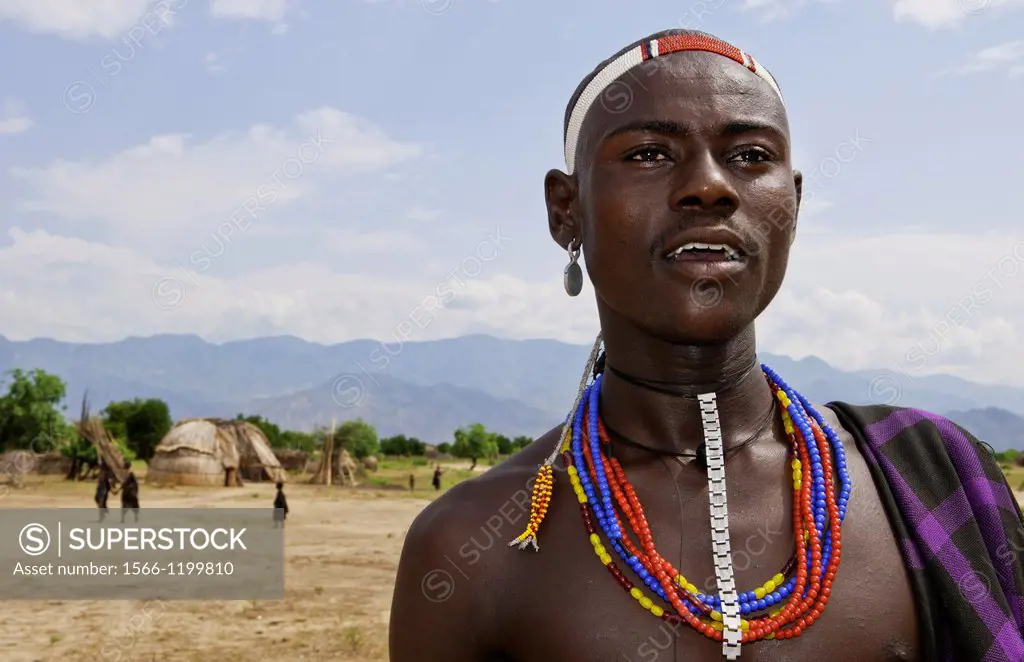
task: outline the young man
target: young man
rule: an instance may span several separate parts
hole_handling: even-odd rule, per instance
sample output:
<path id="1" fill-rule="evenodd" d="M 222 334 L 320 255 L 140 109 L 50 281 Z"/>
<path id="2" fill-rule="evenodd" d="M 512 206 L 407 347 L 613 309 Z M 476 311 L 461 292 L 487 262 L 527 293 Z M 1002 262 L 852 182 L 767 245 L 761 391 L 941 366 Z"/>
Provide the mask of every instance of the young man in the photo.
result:
<path id="1" fill-rule="evenodd" d="M 601 64 L 577 89 L 566 112 L 566 172 L 548 172 L 545 189 L 551 235 L 569 254 L 565 289 L 579 294 L 578 255 L 583 252 L 597 297 L 601 334 L 585 373 L 601 375 L 581 392 L 566 429 L 556 428 L 498 467 L 449 491 L 419 514 L 406 538 L 392 608 L 390 652 L 392 662 L 562 661 L 749 660 L 1024 660 L 1020 510 L 992 458 L 957 426 L 921 411 L 888 407 L 811 406 L 756 362 L 754 322 L 781 287 L 797 223 L 802 177 L 792 169 L 787 114 L 775 81 L 750 56 L 707 35 L 677 31 L 649 36 Z"/>

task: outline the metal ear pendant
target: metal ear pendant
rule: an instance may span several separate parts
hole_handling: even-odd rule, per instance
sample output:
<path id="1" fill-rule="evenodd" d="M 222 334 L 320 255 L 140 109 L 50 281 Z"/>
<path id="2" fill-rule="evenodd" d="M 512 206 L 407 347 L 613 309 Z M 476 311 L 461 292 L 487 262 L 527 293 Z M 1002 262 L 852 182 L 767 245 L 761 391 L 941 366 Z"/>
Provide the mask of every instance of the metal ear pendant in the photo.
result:
<path id="1" fill-rule="evenodd" d="M 568 295 L 572 297 L 578 296 L 581 293 L 583 285 L 583 277 L 582 270 L 578 262 L 580 251 L 579 247 L 573 247 L 571 243 L 567 250 L 570 259 L 569 263 L 564 270 L 564 287 Z"/>

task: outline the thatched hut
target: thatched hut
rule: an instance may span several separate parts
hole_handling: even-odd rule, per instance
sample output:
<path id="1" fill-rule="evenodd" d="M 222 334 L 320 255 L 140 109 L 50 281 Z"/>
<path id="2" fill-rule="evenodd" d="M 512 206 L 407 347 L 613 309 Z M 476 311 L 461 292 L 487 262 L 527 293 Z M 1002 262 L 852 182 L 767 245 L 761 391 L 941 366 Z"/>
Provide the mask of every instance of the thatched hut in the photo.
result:
<path id="1" fill-rule="evenodd" d="M 295 472 L 302 472 L 306 469 L 309 457 L 307 452 L 297 449 L 284 449 L 276 448 L 272 451 L 281 465 L 286 471 Z"/>
<path id="2" fill-rule="evenodd" d="M 158 444 L 148 469 L 147 482 L 182 485 L 237 486 L 243 481 L 285 480 L 285 472 L 271 449 L 266 437 L 259 428 L 245 421 L 210 418 L 180 420 Z"/>
<path id="3" fill-rule="evenodd" d="M 21 487 L 24 476 L 35 472 L 35 461 L 33 452 L 25 450 L 11 450 L 0 455 L 0 484 L 10 484 Z"/>
<path id="4" fill-rule="evenodd" d="M 65 474 L 70 470 L 71 460 L 58 452 L 37 453 L 29 450 L 11 450 L 0 455 L 0 482 L 7 481 L 19 484 L 20 477 L 31 474 L 38 475 L 48 475 Z"/>

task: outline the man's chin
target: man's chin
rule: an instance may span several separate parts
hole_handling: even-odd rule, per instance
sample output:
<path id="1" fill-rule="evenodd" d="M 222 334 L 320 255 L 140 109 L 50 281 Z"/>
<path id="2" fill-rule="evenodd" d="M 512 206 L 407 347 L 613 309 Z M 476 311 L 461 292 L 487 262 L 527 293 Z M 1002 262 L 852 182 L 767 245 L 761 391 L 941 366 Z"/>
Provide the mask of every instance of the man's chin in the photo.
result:
<path id="1" fill-rule="evenodd" d="M 676 307 L 668 314 L 659 320 L 652 331 L 655 336 L 670 343 L 697 346 L 712 346 L 725 344 L 741 335 L 751 327 L 755 318 L 745 305 L 722 300 L 713 306 L 688 305 Z"/>

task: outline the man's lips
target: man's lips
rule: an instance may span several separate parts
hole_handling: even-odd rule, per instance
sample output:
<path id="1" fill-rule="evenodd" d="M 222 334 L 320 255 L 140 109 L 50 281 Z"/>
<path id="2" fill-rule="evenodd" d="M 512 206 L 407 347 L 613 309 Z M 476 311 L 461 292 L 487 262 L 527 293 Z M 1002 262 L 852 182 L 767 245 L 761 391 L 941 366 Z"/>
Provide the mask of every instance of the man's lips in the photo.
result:
<path id="1" fill-rule="evenodd" d="M 674 261 L 705 262 L 733 262 L 742 260 L 747 256 L 746 245 L 742 237 L 732 229 L 722 226 L 694 227 L 677 231 L 662 242 L 664 248 L 662 254 L 663 259 Z"/>

